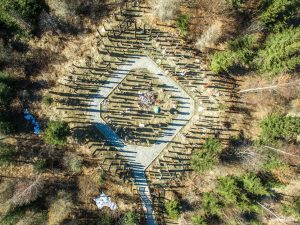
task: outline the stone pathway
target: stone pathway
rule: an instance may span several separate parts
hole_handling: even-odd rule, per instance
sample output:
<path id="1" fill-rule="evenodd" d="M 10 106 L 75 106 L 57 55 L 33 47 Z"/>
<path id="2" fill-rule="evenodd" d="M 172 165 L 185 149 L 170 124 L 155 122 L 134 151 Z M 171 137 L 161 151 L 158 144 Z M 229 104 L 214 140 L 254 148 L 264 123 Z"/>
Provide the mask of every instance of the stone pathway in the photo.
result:
<path id="1" fill-rule="evenodd" d="M 155 225 L 155 217 L 150 192 L 147 183 L 145 172 L 146 168 L 152 163 L 161 152 L 172 140 L 176 135 L 187 123 L 193 117 L 194 107 L 194 101 L 174 80 L 164 73 L 156 63 L 152 59 L 147 56 L 136 56 L 131 60 L 124 63 L 113 72 L 108 79 L 105 84 L 94 98 L 90 106 L 89 114 L 91 122 L 95 123 L 97 128 L 106 138 L 111 144 L 115 146 L 120 153 L 126 158 L 130 167 L 132 168 L 135 180 L 135 183 L 138 188 L 146 214 L 146 220 L 148 225 Z M 126 145 L 122 140 L 105 122 L 101 117 L 101 104 L 127 75 L 129 71 L 140 68 L 147 69 L 156 76 L 161 82 L 166 84 L 171 91 L 174 97 L 178 101 L 179 105 L 177 109 L 179 112 L 176 118 L 170 123 L 161 136 L 151 147 L 147 147 L 135 145 Z"/>

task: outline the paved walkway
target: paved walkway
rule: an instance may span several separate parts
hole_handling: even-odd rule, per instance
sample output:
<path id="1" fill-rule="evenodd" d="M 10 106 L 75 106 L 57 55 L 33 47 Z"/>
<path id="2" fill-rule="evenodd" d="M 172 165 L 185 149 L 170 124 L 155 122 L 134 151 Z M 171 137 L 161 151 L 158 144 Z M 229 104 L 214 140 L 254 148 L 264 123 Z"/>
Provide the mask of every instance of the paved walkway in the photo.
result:
<path id="1" fill-rule="evenodd" d="M 153 60 L 146 56 L 141 57 L 132 59 L 130 62 L 125 63 L 117 69 L 116 72 L 112 73 L 106 83 L 101 89 L 98 94 L 94 96 L 93 101 L 90 106 L 90 110 L 91 122 L 95 123 L 97 128 L 106 138 L 111 144 L 115 146 L 120 153 L 128 160 L 128 164 L 131 166 L 135 178 L 135 182 L 141 197 L 144 209 L 146 212 L 147 225 L 155 225 L 155 219 L 151 196 L 147 183 L 147 180 L 145 174 L 145 170 L 161 152 L 175 136 L 180 130 L 192 117 L 194 110 L 194 101 L 173 79 L 166 75 L 164 73 L 160 68 Z M 179 108 L 177 108 L 179 112 L 177 116 L 163 132 L 155 143 L 149 147 L 134 145 L 126 145 L 123 141 L 105 122 L 100 115 L 100 106 L 103 100 L 109 96 L 110 94 L 126 76 L 128 72 L 134 69 L 138 69 L 140 68 L 147 69 L 153 74 L 159 78 L 161 82 L 167 84 L 166 89 L 172 92 L 173 97 L 178 101 Z"/>

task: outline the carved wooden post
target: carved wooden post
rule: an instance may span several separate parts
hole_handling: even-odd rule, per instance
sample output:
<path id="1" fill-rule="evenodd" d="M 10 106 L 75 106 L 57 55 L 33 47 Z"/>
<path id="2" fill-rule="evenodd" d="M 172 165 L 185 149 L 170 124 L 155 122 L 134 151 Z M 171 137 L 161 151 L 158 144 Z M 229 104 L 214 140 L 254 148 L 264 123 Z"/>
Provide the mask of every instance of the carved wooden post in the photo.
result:
<path id="1" fill-rule="evenodd" d="M 119 32 L 121 35 L 122 31 L 120 23 L 118 26 L 119 30 Z"/>
<path id="2" fill-rule="evenodd" d="M 150 37 L 152 40 L 152 27 L 150 27 Z"/>
<path id="3" fill-rule="evenodd" d="M 135 31 L 135 38 L 137 38 L 137 34 L 136 29 L 137 31 L 137 25 L 136 21 L 134 21 Z"/>
<path id="4" fill-rule="evenodd" d="M 144 34 L 146 34 L 146 24 L 144 24 L 143 29 Z"/>

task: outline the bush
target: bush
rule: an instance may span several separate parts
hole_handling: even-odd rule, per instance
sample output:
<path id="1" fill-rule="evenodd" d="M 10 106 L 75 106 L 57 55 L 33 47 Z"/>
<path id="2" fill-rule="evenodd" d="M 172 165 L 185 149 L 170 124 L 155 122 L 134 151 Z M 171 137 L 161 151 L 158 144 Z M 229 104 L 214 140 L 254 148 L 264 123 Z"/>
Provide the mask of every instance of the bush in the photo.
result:
<path id="1" fill-rule="evenodd" d="M 251 173 L 248 173 L 243 176 L 242 175 L 242 179 L 243 189 L 252 195 L 260 196 L 269 195 L 268 191 L 267 191 L 266 187 L 264 187 L 260 179 L 255 174 Z"/>
<path id="2" fill-rule="evenodd" d="M 287 27 L 294 22 L 296 22 L 297 12 L 297 10 L 300 4 L 298 0 L 265 0 L 265 9 L 261 15 L 260 16 L 260 21 L 264 24 L 271 30 Z"/>
<path id="3" fill-rule="evenodd" d="M 0 82 L 0 105 L 4 105 L 8 103 L 9 103 L 9 102 L 12 97 L 12 90 L 7 84 Z"/>
<path id="4" fill-rule="evenodd" d="M 218 73 L 224 73 L 224 72 L 228 73 L 232 71 L 237 66 L 249 69 L 252 65 L 252 60 L 255 56 L 255 52 L 258 46 L 258 35 L 247 35 L 237 39 L 228 43 L 228 49 L 222 52 L 217 52 L 213 55 L 211 59 L 211 63 L 210 67 L 213 72 Z"/>
<path id="5" fill-rule="evenodd" d="M 65 156 L 64 161 L 65 159 L 65 164 L 71 172 L 76 173 L 77 173 L 81 172 L 82 168 L 82 164 L 83 160 L 79 157 L 73 154 L 67 154 L 69 155 Z"/>
<path id="6" fill-rule="evenodd" d="M 228 0 L 231 10 L 232 9 L 238 12 L 241 12 L 241 10 L 243 6 L 244 0 Z"/>
<path id="7" fill-rule="evenodd" d="M 23 218 L 26 212 L 26 208 L 24 207 L 17 207 L 2 218 L 1 217 L 0 224 L 3 225 L 12 225 L 17 224 L 18 221 Z"/>
<path id="8" fill-rule="evenodd" d="M 136 225 L 140 224 L 138 222 L 138 216 L 136 212 L 129 211 L 128 213 L 127 211 L 123 217 L 123 224 L 126 225 Z"/>
<path id="9" fill-rule="evenodd" d="M 287 164 L 283 161 L 279 159 L 278 158 L 276 155 L 273 155 L 267 154 L 265 157 L 262 167 L 262 169 L 268 172 L 272 172 L 272 171 L 280 169 L 287 168 Z"/>
<path id="10" fill-rule="evenodd" d="M 223 197 L 224 203 L 230 206 L 237 206 L 242 212 L 253 213 L 258 212 L 259 208 L 256 202 L 260 200 L 265 196 L 271 195 L 268 188 L 265 184 L 263 184 L 260 178 L 254 174 L 250 173 L 246 173 L 246 174 L 240 177 L 227 176 L 220 178 L 218 183 L 217 190 L 218 194 Z"/>
<path id="11" fill-rule="evenodd" d="M 192 169 L 193 169 L 198 172 L 202 172 L 211 169 L 214 165 L 218 163 L 219 159 L 219 155 L 222 149 L 222 145 L 221 145 L 220 141 L 214 138 L 208 138 L 204 143 L 201 150 L 194 153 L 193 154 L 191 159 L 191 163 Z"/>
<path id="12" fill-rule="evenodd" d="M 269 35 L 266 40 L 264 49 L 260 50 L 256 59 L 255 60 L 257 69 L 262 73 L 266 74 L 270 76 L 274 76 L 274 75 L 295 70 L 300 64 L 300 58 L 299 54 L 300 44 L 299 40 L 300 36 L 300 28 L 292 28 L 281 31 L 282 32 Z"/>
<path id="13" fill-rule="evenodd" d="M 34 169 L 38 172 L 43 172 L 46 168 L 46 160 L 44 159 L 39 159 L 35 162 L 34 163 Z"/>
<path id="14" fill-rule="evenodd" d="M 2 0 L 0 6 L 0 21 L 4 26 L 6 30 L 6 39 L 12 38 L 19 39 L 27 39 L 34 28 L 37 21 L 38 17 L 44 6 L 42 5 L 40 0 Z"/>
<path id="15" fill-rule="evenodd" d="M 178 219 L 180 215 L 181 211 L 181 207 L 179 201 L 177 200 L 171 200 L 166 202 L 164 203 L 166 204 L 164 204 L 166 212 L 169 217 L 173 219 Z"/>
<path id="16" fill-rule="evenodd" d="M 105 183 L 107 179 L 107 175 L 106 175 L 105 171 L 101 170 L 99 173 L 99 179 L 100 185 Z"/>
<path id="17" fill-rule="evenodd" d="M 231 204 L 231 203 L 234 204 L 237 202 L 237 196 L 240 195 L 240 191 L 238 187 L 236 179 L 234 177 L 226 176 L 227 177 L 222 177 L 218 182 L 217 192 L 224 198 L 225 202 Z"/>
<path id="18" fill-rule="evenodd" d="M 11 123 L 13 122 L 7 121 L 0 121 L 0 134 L 5 135 L 12 134 L 15 130 L 15 124 Z"/>
<path id="19" fill-rule="evenodd" d="M 296 198 L 291 201 L 293 202 L 287 203 L 282 205 L 282 209 L 285 215 L 289 216 L 293 216 L 295 219 L 300 220 L 300 196 L 296 197 Z"/>
<path id="20" fill-rule="evenodd" d="M 43 96 L 42 102 L 46 105 L 49 106 L 53 103 L 53 99 L 50 95 L 47 95 Z"/>
<path id="21" fill-rule="evenodd" d="M 280 139 L 293 140 L 300 134 L 300 118 L 296 117 L 286 116 L 278 114 L 271 114 L 263 119 L 260 124 L 261 132 L 261 141 L 264 143 L 272 143 L 275 141 Z"/>
<path id="22" fill-rule="evenodd" d="M 4 165 L 7 164 L 12 163 L 15 157 L 15 149 L 9 146 L 4 145 L 0 145 L 0 165 Z"/>
<path id="23" fill-rule="evenodd" d="M 205 214 L 210 215 L 215 215 L 219 216 L 221 214 L 221 210 L 222 204 L 218 198 L 217 197 L 217 196 L 211 193 L 204 193 L 203 198 L 202 196 L 202 201 L 201 208 L 204 210 Z"/>
<path id="24" fill-rule="evenodd" d="M 14 81 L 12 77 L 6 72 L 4 71 L 0 71 L 0 82 L 3 83 L 7 84 L 7 85 L 12 83 Z"/>
<path id="25" fill-rule="evenodd" d="M 47 144 L 61 145 L 65 145 L 67 141 L 67 138 L 70 134 L 70 129 L 67 123 L 66 122 L 56 121 L 52 121 L 48 123 L 48 126 L 46 130 L 45 131 L 45 140 Z"/>
<path id="26" fill-rule="evenodd" d="M 40 0 L 2 0 L 2 5 L 5 9 L 7 11 L 10 13 L 11 13 L 11 16 L 16 18 L 20 17 L 23 19 L 28 20 L 31 22 L 35 22 L 35 21 L 39 15 L 43 7 Z M 17 16 L 13 15 L 13 13 L 17 14 L 19 16 Z"/>
<path id="27" fill-rule="evenodd" d="M 14 225 L 43 225 L 47 224 L 47 210 L 41 211 L 36 207 L 35 206 L 33 211 L 32 208 L 26 211 L 25 215 L 18 221 L 19 222 Z"/>
<path id="28" fill-rule="evenodd" d="M 188 15 L 180 15 L 176 20 L 176 24 L 182 34 L 186 36 L 188 34 L 189 30 L 189 24 L 191 17 Z"/>
<path id="29" fill-rule="evenodd" d="M 207 225 L 207 223 L 206 223 L 204 218 L 202 217 L 204 216 L 193 216 L 192 219 L 193 225 Z"/>

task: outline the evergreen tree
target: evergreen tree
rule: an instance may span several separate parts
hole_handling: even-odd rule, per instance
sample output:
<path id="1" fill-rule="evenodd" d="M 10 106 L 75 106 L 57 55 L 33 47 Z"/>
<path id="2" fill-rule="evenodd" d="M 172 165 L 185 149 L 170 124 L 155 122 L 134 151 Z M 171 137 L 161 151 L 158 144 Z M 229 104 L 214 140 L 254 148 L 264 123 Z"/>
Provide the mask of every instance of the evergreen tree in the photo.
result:
<path id="1" fill-rule="evenodd" d="M 281 32 L 269 35 L 266 40 L 264 49 L 260 50 L 256 59 L 256 65 L 258 70 L 263 73 L 271 75 L 271 76 L 277 74 L 292 71 L 296 69 L 296 67 L 300 65 L 300 54 L 299 56 L 300 50 L 300 28 L 290 28 Z"/>
<path id="2" fill-rule="evenodd" d="M 228 49 L 222 52 L 217 52 L 213 55 L 211 59 L 211 63 L 210 67 L 212 71 L 216 73 L 233 72 L 234 67 L 243 67 L 247 69 L 252 66 L 252 60 L 255 55 L 256 50 L 258 47 L 258 41 L 259 35 L 247 35 L 236 39 L 228 43 Z"/>
<path id="3" fill-rule="evenodd" d="M 279 139 L 295 139 L 298 134 L 299 136 L 300 132 L 300 118 L 296 117 L 286 116 L 278 114 L 271 114 L 265 118 L 261 121 L 260 126 L 262 130 L 261 135 L 261 140 L 265 143 L 271 143 Z"/>
<path id="4" fill-rule="evenodd" d="M 201 150 L 194 153 L 193 153 L 191 161 L 191 165 L 194 170 L 200 172 L 202 172 L 212 168 L 214 165 L 218 163 L 219 159 L 219 155 L 222 149 L 222 145 L 221 145 L 220 141 L 214 138 L 208 138 L 204 143 Z"/>
<path id="5" fill-rule="evenodd" d="M 202 198 L 202 202 L 201 207 L 205 212 L 206 214 L 211 215 L 217 215 L 217 216 L 221 214 L 221 209 L 222 205 L 220 201 L 217 197 L 217 196 L 212 193 L 204 193 Z"/>
<path id="6" fill-rule="evenodd" d="M 46 143 L 51 144 L 58 145 L 62 145 L 66 144 L 67 140 L 67 138 L 70 134 L 70 129 L 67 123 L 65 122 L 56 121 L 52 121 L 48 123 L 48 126 L 45 132 L 45 139 Z"/>
<path id="7" fill-rule="evenodd" d="M 299 12 L 299 8 L 300 2 L 297 0 L 264 0 L 264 8 L 265 8 L 259 19 L 264 24 L 271 30 L 277 29 L 281 29 L 285 27 L 287 27 L 295 21 L 292 20 L 296 20 L 297 14 Z"/>

